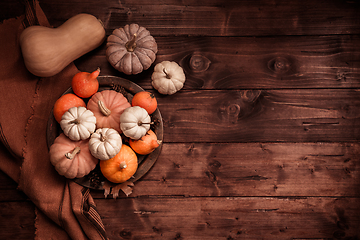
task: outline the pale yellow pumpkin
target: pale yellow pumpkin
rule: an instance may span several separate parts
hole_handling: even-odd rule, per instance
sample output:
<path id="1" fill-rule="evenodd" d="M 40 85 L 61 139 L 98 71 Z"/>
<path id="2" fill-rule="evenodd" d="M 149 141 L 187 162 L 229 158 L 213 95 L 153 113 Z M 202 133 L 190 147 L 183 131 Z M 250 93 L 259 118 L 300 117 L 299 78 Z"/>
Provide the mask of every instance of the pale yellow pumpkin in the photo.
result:
<path id="1" fill-rule="evenodd" d="M 83 13 L 74 16 L 57 28 L 52 28 L 36 25 L 28 27 L 22 32 L 19 40 L 25 64 L 28 70 L 34 75 L 42 77 L 49 77 L 55 75 L 61 71 L 74 60 L 96 48 L 105 40 L 105 30 L 101 22 L 93 15 Z"/>

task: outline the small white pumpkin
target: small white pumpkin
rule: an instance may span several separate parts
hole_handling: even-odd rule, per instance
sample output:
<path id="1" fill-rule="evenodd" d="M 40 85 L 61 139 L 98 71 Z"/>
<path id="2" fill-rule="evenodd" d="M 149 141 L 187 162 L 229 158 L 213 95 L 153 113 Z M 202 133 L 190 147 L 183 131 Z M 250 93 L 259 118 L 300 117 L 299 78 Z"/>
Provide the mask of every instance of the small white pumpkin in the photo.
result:
<path id="1" fill-rule="evenodd" d="M 112 158 L 116 156 L 115 155 L 119 153 L 122 146 L 122 139 L 119 133 L 115 129 L 109 128 L 100 128 L 96 130 L 96 132 L 92 134 L 89 143 L 89 148 L 92 155 L 98 159 L 103 160 L 107 160 Z"/>
<path id="2" fill-rule="evenodd" d="M 125 136 L 135 140 L 137 140 L 144 136 L 150 128 L 151 122 L 151 118 L 148 113 L 144 108 L 137 106 L 126 108 L 120 117 L 120 127 L 122 131 Z"/>
<path id="3" fill-rule="evenodd" d="M 93 112 L 89 110 L 84 107 L 71 107 L 68 111 L 64 113 L 60 122 L 61 129 L 63 130 L 64 134 L 72 140 L 75 141 L 83 140 L 89 138 L 91 134 L 95 131 L 96 127 L 96 118 L 93 113 Z"/>
<path id="4" fill-rule="evenodd" d="M 171 61 L 164 61 L 160 63 L 159 63 L 154 67 L 154 71 L 151 77 L 152 81 L 152 85 L 159 93 L 164 94 L 170 95 L 175 93 L 180 90 L 183 86 L 186 79 L 185 76 L 183 69 L 175 62 Z"/>

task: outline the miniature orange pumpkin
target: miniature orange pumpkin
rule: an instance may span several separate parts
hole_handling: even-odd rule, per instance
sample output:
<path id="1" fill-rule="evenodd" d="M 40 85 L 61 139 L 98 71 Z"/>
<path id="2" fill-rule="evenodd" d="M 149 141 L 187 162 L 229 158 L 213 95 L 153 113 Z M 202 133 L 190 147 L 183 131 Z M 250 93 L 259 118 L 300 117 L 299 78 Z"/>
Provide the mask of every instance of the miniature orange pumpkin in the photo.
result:
<path id="1" fill-rule="evenodd" d="M 99 87 L 99 83 L 97 77 L 99 76 L 100 72 L 100 68 L 97 69 L 97 70 L 91 73 L 87 72 L 79 72 L 73 76 L 71 85 L 72 87 L 73 92 L 78 96 L 82 98 L 88 98 L 90 97 L 97 92 Z"/>
<path id="2" fill-rule="evenodd" d="M 112 128 L 116 130 L 121 134 L 120 123 L 120 116 L 126 108 L 131 106 L 127 99 L 120 93 L 113 90 L 106 90 L 99 92 L 95 93 L 89 100 L 87 106 L 88 109 L 93 112 L 96 118 L 96 128 Z"/>
<path id="3" fill-rule="evenodd" d="M 122 145 L 119 153 L 114 157 L 108 160 L 100 161 L 100 168 L 103 176 L 111 182 L 116 183 L 121 183 L 126 181 L 132 177 L 135 173 L 137 169 L 138 165 L 138 161 L 136 153 L 127 145 Z"/>
<path id="4" fill-rule="evenodd" d="M 55 102 L 53 110 L 53 114 L 57 122 L 60 123 L 61 119 L 63 114 L 73 107 L 86 107 L 86 102 L 85 104 L 84 100 L 72 93 L 68 93 L 68 94 L 63 95 Z"/>
<path id="5" fill-rule="evenodd" d="M 137 153 L 142 155 L 146 155 L 149 154 L 155 150 L 160 145 L 162 141 L 157 139 L 157 137 L 155 133 L 151 130 L 149 130 L 143 137 L 138 140 L 129 139 L 129 143 L 131 148 Z"/>
<path id="6" fill-rule="evenodd" d="M 157 101 L 154 94 L 147 91 L 139 91 L 141 92 L 137 92 L 133 97 L 132 102 L 132 106 L 139 106 L 145 109 L 148 113 L 149 114 L 151 114 L 156 110 L 157 106 Z"/>

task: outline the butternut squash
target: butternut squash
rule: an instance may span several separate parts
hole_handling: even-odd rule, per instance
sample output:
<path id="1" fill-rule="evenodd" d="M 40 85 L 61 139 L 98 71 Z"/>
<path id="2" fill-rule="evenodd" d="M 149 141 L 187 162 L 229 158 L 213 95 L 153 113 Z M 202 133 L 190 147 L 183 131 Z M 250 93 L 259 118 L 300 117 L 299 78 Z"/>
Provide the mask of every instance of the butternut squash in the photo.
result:
<path id="1" fill-rule="evenodd" d="M 61 71 L 74 60 L 100 46 L 105 39 L 105 30 L 101 21 L 91 14 L 82 13 L 74 16 L 69 19 L 60 26 L 56 28 L 52 28 L 35 25 L 27 28 L 20 34 L 20 45 L 25 64 L 28 70 L 33 74 L 40 77 L 49 77 L 55 75 Z"/>

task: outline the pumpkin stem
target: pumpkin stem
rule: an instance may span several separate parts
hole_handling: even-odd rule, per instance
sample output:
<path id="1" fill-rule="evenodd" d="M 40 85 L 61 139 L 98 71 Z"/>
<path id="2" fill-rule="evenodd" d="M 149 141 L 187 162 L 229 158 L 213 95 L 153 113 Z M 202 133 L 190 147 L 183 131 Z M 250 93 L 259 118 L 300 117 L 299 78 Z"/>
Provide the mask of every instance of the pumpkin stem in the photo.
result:
<path id="1" fill-rule="evenodd" d="M 70 124 L 80 124 L 80 120 L 76 118 L 76 119 L 73 120 L 68 123 Z"/>
<path id="2" fill-rule="evenodd" d="M 146 123 L 140 121 L 138 122 L 138 126 L 140 126 L 146 124 L 150 124 L 150 125 L 154 124 L 154 122 L 150 122 Z"/>
<path id="3" fill-rule="evenodd" d="M 106 137 L 101 131 L 100 134 L 100 140 L 101 142 L 105 142 L 107 138 Z"/>
<path id="4" fill-rule="evenodd" d="M 99 76 L 100 72 L 100 67 L 98 67 L 97 70 L 96 70 L 90 74 L 90 78 L 93 79 L 95 79 Z"/>
<path id="5" fill-rule="evenodd" d="M 81 148 L 78 146 L 74 148 L 72 152 L 69 152 L 65 154 L 65 157 L 71 160 L 76 156 L 76 154 L 80 153 Z"/>
<path id="6" fill-rule="evenodd" d="M 137 35 L 135 32 L 131 40 L 126 43 L 125 46 L 127 50 L 127 51 L 132 52 L 135 50 L 136 46 L 136 41 Z"/>
<path id="7" fill-rule="evenodd" d="M 111 114 L 111 110 L 106 107 L 104 103 L 100 100 L 98 102 L 98 106 L 100 110 L 103 115 L 108 116 Z"/>
<path id="8" fill-rule="evenodd" d="M 124 161 L 120 163 L 119 167 L 122 169 L 128 168 L 127 167 L 127 165 L 125 161 Z"/>
<path id="9" fill-rule="evenodd" d="M 165 73 L 167 79 L 171 79 L 171 75 L 169 74 L 165 68 L 163 68 L 163 72 Z"/>

